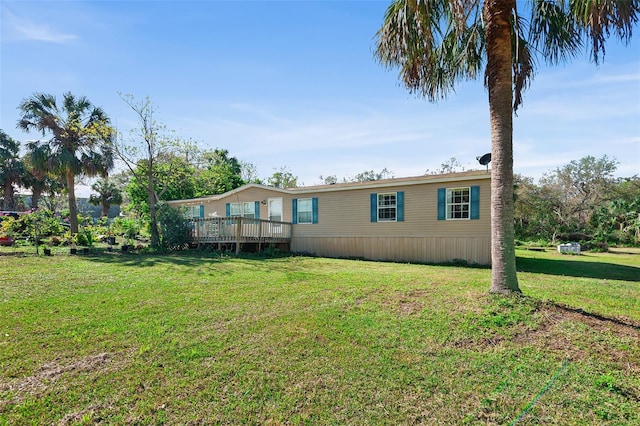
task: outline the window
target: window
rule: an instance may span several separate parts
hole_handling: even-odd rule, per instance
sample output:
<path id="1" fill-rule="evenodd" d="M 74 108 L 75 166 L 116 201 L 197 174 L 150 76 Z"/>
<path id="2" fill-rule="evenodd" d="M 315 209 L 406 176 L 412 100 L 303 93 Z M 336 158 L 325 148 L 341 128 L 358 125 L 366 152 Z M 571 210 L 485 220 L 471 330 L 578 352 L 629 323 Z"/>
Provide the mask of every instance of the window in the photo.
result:
<path id="1" fill-rule="evenodd" d="M 377 218 L 379 222 L 386 221 L 396 221 L 397 208 L 396 197 L 396 193 L 384 193 L 378 194 L 377 209 Z"/>
<path id="2" fill-rule="evenodd" d="M 437 193 L 437 220 L 455 220 L 466 219 L 475 220 L 480 219 L 480 186 L 470 186 L 472 187 L 452 188 L 438 188 Z"/>
<path id="3" fill-rule="evenodd" d="M 297 204 L 297 223 L 299 224 L 312 223 L 312 211 L 313 213 L 312 198 L 306 199 L 298 199 Z"/>
<path id="4" fill-rule="evenodd" d="M 205 206 L 202 205 L 198 206 L 192 206 L 186 207 L 186 212 L 185 210 L 184 217 L 187 219 L 194 219 L 203 218 L 204 216 L 204 207 Z"/>
<path id="5" fill-rule="evenodd" d="M 470 207 L 470 188 L 459 188 L 447 189 L 446 200 L 446 219 L 469 219 Z"/>
<path id="6" fill-rule="evenodd" d="M 297 199 L 292 199 L 292 214 L 293 224 L 318 224 L 318 198 L 314 197 L 315 198 Z"/>
<path id="7" fill-rule="evenodd" d="M 243 202 L 239 203 L 228 203 L 228 216 L 233 217 L 256 218 L 256 202 Z"/>
<path id="8" fill-rule="evenodd" d="M 397 191 L 399 192 L 385 193 L 374 193 L 370 194 L 371 206 L 371 222 L 404 222 L 404 191 Z"/>

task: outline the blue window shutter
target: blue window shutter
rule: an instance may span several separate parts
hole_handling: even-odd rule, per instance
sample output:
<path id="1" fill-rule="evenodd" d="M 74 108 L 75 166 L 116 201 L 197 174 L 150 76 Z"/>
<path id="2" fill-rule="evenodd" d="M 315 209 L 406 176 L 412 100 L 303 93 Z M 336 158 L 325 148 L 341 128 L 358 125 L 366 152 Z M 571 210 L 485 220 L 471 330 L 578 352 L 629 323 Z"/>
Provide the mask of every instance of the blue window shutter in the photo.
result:
<path id="1" fill-rule="evenodd" d="M 378 215 L 377 208 L 377 193 L 372 193 L 370 196 L 370 202 L 371 218 L 371 222 L 377 222 Z"/>
<path id="2" fill-rule="evenodd" d="M 401 191 L 396 193 L 396 199 L 397 211 L 396 220 L 400 222 L 405 220 L 404 219 L 404 193 L 405 192 Z"/>
<path id="3" fill-rule="evenodd" d="M 446 218 L 446 188 L 438 188 L 437 195 L 437 219 L 440 220 L 445 220 Z"/>
<path id="4" fill-rule="evenodd" d="M 319 198 L 316 197 L 312 198 L 312 222 L 313 224 L 317 224 L 318 222 L 318 199 Z"/>
<path id="5" fill-rule="evenodd" d="M 230 203 L 226 203 L 226 217 L 230 217 Z"/>
<path id="6" fill-rule="evenodd" d="M 479 198 L 480 186 L 471 186 L 470 191 L 470 219 L 479 219 Z"/>
<path id="7" fill-rule="evenodd" d="M 204 218 L 205 217 L 204 210 L 204 205 L 200 205 L 199 208 L 199 216 L 200 218 Z"/>
<path id="8" fill-rule="evenodd" d="M 292 199 L 292 222 L 293 224 L 297 224 L 298 223 L 297 218 L 297 199 Z"/>
<path id="9" fill-rule="evenodd" d="M 255 201 L 255 218 L 258 219 L 260 218 L 260 203 L 259 201 Z"/>

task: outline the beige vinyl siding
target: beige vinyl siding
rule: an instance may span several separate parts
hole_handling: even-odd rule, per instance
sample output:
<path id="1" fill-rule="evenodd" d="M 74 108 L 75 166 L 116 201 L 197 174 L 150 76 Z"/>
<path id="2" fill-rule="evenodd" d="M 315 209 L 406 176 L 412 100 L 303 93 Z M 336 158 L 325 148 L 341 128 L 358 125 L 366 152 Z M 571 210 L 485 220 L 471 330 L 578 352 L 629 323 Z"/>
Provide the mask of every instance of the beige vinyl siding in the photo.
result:
<path id="1" fill-rule="evenodd" d="M 380 190 L 371 189 L 312 193 L 307 193 L 300 197 L 318 197 L 318 224 L 306 224 L 294 225 L 294 238 L 318 236 L 327 237 L 343 237 L 347 236 L 360 237 L 414 237 L 418 236 L 443 237 L 467 236 L 486 237 L 490 236 L 490 188 L 489 179 L 478 181 L 470 181 L 458 182 L 448 187 L 480 186 L 480 218 L 476 220 L 437 220 L 437 188 L 448 186 L 441 184 L 426 184 L 402 186 Z M 404 191 L 404 222 L 370 222 L 370 194 L 376 192 L 383 193 Z"/>
<path id="2" fill-rule="evenodd" d="M 292 237 L 291 248 L 293 252 L 309 253 L 318 256 L 343 258 L 359 258 L 375 260 L 424 263 L 432 263 L 449 262 L 455 260 L 462 260 L 472 263 L 487 265 L 491 263 L 490 248 L 490 237 L 431 237 L 426 236 L 422 237 Z"/>
<path id="3" fill-rule="evenodd" d="M 330 257 L 351 257 L 378 260 L 422 262 L 444 262 L 459 259 L 478 264 L 490 264 L 490 179 L 482 179 L 449 183 L 428 183 L 380 189 L 349 190 L 329 192 L 305 193 L 303 197 L 318 197 L 318 224 L 293 225 L 291 251 Z M 437 220 L 437 188 L 465 187 L 480 186 L 480 218 L 476 220 Z M 404 222 L 371 222 L 370 193 L 384 193 L 404 191 Z"/>

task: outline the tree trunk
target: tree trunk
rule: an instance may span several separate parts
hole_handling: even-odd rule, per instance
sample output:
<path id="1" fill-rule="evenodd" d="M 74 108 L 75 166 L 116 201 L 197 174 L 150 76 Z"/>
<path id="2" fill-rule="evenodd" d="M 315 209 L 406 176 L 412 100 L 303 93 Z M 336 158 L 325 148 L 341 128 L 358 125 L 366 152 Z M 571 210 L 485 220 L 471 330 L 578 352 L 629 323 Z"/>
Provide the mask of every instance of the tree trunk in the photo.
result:
<path id="1" fill-rule="evenodd" d="M 69 213 L 70 231 L 73 235 L 78 233 L 78 220 L 77 207 L 75 193 L 75 182 L 74 184 L 75 175 L 70 171 L 66 171 L 66 176 L 68 193 Z"/>
<path id="2" fill-rule="evenodd" d="M 102 210 L 101 218 L 102 217 L 108 217 L 108 214 L 110 206 L 107 202 L 101 202 Z"/>
<path id="3" fill-rule="evenodd" d="M 33 188 L 32 190 L 31 207 L 32 209 L 36 209 L 39 207 L 39 203 L 42 196 L 42 190 Z"/>
<path id="4" fill-rule="evenodd" d="M 3 192 L 4 190 L 3 210 L 8 211 L 16 210 L 15 209 L 14 189 L 11 181 L 8 178 L 4 185 Z"/>
<path id="5" fill-rule="evenodd" d="M 492 266 L 492 280 L 490 292 L 499 293 L 520 292 L 516 275 L 513 186 L 513 150 L 512 146 L 513 120 L 512 106 L 513 102 L 511 32 L 512 12 L 515 8 L 515 0 L 485 0 L 484 13 L 487 24 L 486 36 L 487 56 L 487 82 L 489 97 L 492 148 L 491 191 L 491 222 L 492 238 L 491 242 Z"/>
<path id="6" fill-rule="evenodd" d="M 159 247 L 159 233 L 157 224 L 156 209 L 156 199 L 154 187 L 153 172 L 153 168 L 152 153 L 149 149 L 148 176 L 148 189 L 147 187 L 148 195 L 148 200 L 150 212 L 150 219 L 149 223 L 150 229 L 150 241 L 151 247 L 155 248 Z"/>

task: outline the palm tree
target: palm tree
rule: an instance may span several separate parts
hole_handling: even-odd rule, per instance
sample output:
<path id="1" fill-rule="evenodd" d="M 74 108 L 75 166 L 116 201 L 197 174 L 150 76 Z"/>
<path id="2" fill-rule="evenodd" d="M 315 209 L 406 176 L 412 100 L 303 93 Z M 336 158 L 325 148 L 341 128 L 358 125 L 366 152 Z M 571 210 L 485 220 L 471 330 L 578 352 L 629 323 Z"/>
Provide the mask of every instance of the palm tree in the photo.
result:
<path id="1" fill-rule="evenodd" d="M 70 216 L 70 229 L 73 234 L 78 232 L 77 208 L 75 193 L 75 177 L 84 175 L 88 176 L 105 175 L 113 166 L 112 140 L 114 131 L 110 126 L 109 118 L 101 108 L 93 106 L 86 97 L 76 97 L 69 92 L 64 94 L 62 104 L 58 104 L 54 96 L 41 93 L 37 93 L 26 99 L 19 106 L 22 116 L 18 123 L 18 127 L 28 132 L 33 130 L 41 131 L 44 137 L 48 132 L 52 135 L 49 141 L 33 143 L 32 149 L 41 153 L 45 152 L 44 143 L 49 146 L 49 156 L 33 155 L 34 166 L 65 177 L 67 186 Z"/>
<path id="2" fill-rule="evenodd" d="M 0 182 L 3 192 L 3 210 L 15 210 L 16 207 L 14 195 L 15 190 L 14 185 L 21 183 L 24 173 L 24 165 L 19 156 L 20 143 L 8 136 L 4 131 L 0 130 Z"/>
<path id="3" fill-rule="evenodd" d="M 23 180 L 23 186 L 32 189 L 31 208 L 38 208 L 43 194 L 50 189 L 51 179 L 48 170 L 52 168 L 50 162 L 51 156 L 49 144 L 42 144 L 37 141 L 28 141 L 26 144 L 26 153 L 23 159 L 25 166 L 25 176 Z"/>
<path id="4" fill-rule="evenodd" d="M 107 217 L 111 205 L 120 205 L 123 201 L 122 193 L 115 183 L 108 180 L 108 177 L 95 182 L 91 188 L 98 193 L 96 194 L 90 194 L 89 203 L 96 206 L 101 205 L 102 209 L 101 217 Z"/>
<path id="5" fill-rule="evenodd" d="M 640 11 L 640 0 L 532 0 L 528 1 L 530 16 L 528 21 L 524 20 L 515 0 L 395 0 L 387 9 L 382 26 L 377 34 L 375 55 L 384 66 L 400 69 L 400 77 L 407 88 L 431 101 L 445 98 L 459 81 L 479 78 L 483 70 L 485 83 L 488 90 L 493 163 L 491 173 L 492 282 L 490 292 L 520 292 L 516 274 L 513 211 L 513 152 L 512 148 L 513 114 L 522 102 L 522 93 L 529 85 L 534 75 L 535 57 L 539 54 L 548 64 L 557 64 L 577 55 L 588 40 L 592 61 L 597 63 L 604 58 L 606 38 L 613 32 L 624 42 L 628 42 Z"/>

